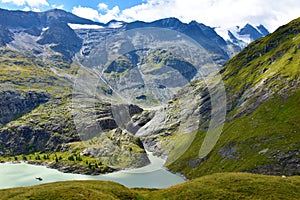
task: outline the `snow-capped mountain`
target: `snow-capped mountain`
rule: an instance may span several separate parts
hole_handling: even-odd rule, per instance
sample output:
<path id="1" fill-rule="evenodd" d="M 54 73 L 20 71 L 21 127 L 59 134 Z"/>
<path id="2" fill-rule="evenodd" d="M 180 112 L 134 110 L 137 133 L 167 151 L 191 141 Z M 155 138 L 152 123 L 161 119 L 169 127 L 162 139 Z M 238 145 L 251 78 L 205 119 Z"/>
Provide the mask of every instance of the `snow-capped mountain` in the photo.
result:
<path id="1" fill-rule="evenodd" d="M 248 44 L 257 39 L 265 36 L 269 34 L 269 31 L 262 25 L 256 26 L 252 26 L 251 24 L 247 24 L 243 27 L 237 26 L 233 27 L 225 28 L 219 27 L 214 30 L 229 44 L 233 44 L 238 46 L 242 49 L 246 47 Z"/>

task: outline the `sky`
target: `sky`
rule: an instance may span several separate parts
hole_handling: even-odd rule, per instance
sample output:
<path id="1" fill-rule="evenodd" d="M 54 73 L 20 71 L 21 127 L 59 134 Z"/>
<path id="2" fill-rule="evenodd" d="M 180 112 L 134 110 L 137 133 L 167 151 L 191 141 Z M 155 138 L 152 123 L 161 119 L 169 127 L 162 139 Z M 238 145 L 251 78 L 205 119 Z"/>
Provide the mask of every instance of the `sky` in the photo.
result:
<path id="1" fill-rule="evenodd" d="M 40 12 L 55 8 L 63 9 L 76 15 L 99 22 L 105 23 L 113 19 L 129 22 L 137 20 L 147 21 L 147 22 L 169 17 L 175 17 L 186 23 L 195 20 L 200 23 L 213 27 L 220 27 L 224 28 L 236 26 L 242 26 L 248 23 L 255 25 L 263 24 L 272 32 L 280 26 L 285 24 L 294 19 L 300 17 L 300 0 L 209 0 L 0 0 L 0 7 L 6 9 L 14 10 L 35 11 Z"/>

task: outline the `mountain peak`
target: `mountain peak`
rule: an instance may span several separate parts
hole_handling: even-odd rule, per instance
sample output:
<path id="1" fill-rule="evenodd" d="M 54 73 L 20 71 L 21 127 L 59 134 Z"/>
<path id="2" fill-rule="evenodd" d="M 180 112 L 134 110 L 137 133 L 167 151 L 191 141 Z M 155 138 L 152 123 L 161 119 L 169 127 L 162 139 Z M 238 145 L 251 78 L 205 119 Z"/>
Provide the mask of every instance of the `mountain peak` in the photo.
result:
<path id="1" fill-rule="evenodd" d="M 238 33 L 241 35 L 248 35 L 252 41 L 256 40 L 261 37 L 265 36 L 266 34 L 263 33 L 270 33 L 261 25 L 262 26 L 258 26 L 264 31 L 262 32 L 260 31 L 258 27 L 257 27 L 252 26 L 251 24 L 247 23 Z"/>
<path id="2" fill-rule="evenodd" d="M 173 27 L 178 26 L 182 24 L 183 24 L 180 20 L 174 17 L 169 17 L 171 18 L 166 18 L 158 20 L 152 23 L 156 23 L 166 27 Z"/>
<path id="3" fill-rule="evenodd" d="M 269 32 L 261 23 L 260 25 L 256 27 L 263 35 L 268 35 L 269 33 Z"/>
<path id="4" fill-rule="evenodd" d="M 248 44 L 257 39 L 265 36 L 269 34 L 269 31 L 262 25 L 256 26 L 250 25 L 252 24 L 248 23 L 246 25 L 241 28 L 241 26 L 236 26 L 227 28 L 221 27 L 215 28 L 216 32 L 229 43 L 239 46 L 241 50 L 242 49 L 248 45 Z"/>
<path id="5" fill-rule="evenodd" d="M 50 24 L 59 22 L 63 23 L 86 24 L 92 24 L 103 25 L 100 23 L 94 22 L 88 19 L 85 19 L 77 16 L 71 13 L 58 9 L 53 9 L 43 12 L 35 12 L 29 11 L 31 12 L 19 11 L 13 11 L 2 9 L 0 9 L 0 17 L 1 19 L 0 24 L 6 27 L 10 27 L 15 28 L 19 27 L 26 28 L 38 27 L 41 28 L 46 27 Z"/>

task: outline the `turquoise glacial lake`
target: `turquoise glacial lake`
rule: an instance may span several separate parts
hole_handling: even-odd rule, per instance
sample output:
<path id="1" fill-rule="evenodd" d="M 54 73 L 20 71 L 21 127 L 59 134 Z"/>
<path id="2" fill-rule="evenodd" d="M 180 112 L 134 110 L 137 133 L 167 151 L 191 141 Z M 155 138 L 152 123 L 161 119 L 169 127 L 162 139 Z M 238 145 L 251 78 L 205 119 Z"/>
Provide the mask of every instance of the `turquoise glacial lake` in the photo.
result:
<path id="1" fill-rule="evenodd" d="M 113 181 L 121 184 L 127 187 L 131 188 L 135 187 L 152 188 L 165 188 L 174 185 L 182 183 L 186 181 L 184 177 L 170 172 L 163 167 L 164 160 L 149 154 L 149 158 L 152 163 L 142 168 L 134 169 L 122 170 L 117 172 L 106 174 L 93 176 L 89 175 L 74 174 L 68 173 L 63 173 L 57 170 L 48 168 L 44 166 L 39 166 L 22 163 L 13 164 L 9 163 L 4 163 L 0 164 L 0 189 L 17 187 L 30 186 L 46 183 L 61 181 L 80 180 L 104 180 Z M 41 177 L 42 181 L 37 180 L 36 177 Z"/>

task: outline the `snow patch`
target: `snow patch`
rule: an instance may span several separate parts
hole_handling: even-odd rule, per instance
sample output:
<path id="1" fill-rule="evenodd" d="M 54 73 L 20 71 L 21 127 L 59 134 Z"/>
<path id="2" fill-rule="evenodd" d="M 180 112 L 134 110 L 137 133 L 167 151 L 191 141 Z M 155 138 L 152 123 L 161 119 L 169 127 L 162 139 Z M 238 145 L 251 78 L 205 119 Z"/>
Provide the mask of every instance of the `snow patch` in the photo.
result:
<path id="1" fill-rule="evenodd" d="M 258 26 L 253 26 L 258 32 L 259 33 L 263 35 L 264 35 L 260 29 L 259 30 Z"/>
<path id="2" fill-rule="evenodd" d="M 110 24 L 109 22 L 108 28 L 119 28 L 123 26 L 123 23 L 121 22 L 111 22 Z"/>
<path id="3" fill-rule="evenodd" d="M 105 27 L 97 25 L 83 24 L 74 24 L 68 23 L 68 26 L 74 30 L 79 29 L 101 29 Z"/>
<path id="4" fill-rule="evenodd" d="M 251 40 L 250 35 L 241 35 L 239 34 L 240 30 L 241 30 L 239 26 L 234 26 L 236 27 L 222 28 L 216 28 L 215 30 L 223 39 L 228 41 L 232 41 L 229 35 L 229 30 L 232 33 L 235 38 L 242 41 L 247 44 L 251 43 L 252 42 L 252 38 Z"/>
<path id="5" fill-rule="evenodd" d="M 224 28 L 218 27 L 219 28 L 215 28 L 215 30 L 219 36 L 221 36 L 225 41 L 230 40 L 229 33 L 228 32 L 228 28 Z"/>

